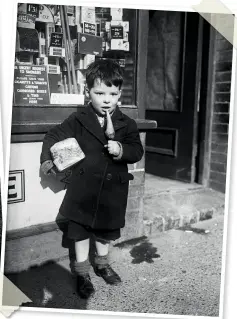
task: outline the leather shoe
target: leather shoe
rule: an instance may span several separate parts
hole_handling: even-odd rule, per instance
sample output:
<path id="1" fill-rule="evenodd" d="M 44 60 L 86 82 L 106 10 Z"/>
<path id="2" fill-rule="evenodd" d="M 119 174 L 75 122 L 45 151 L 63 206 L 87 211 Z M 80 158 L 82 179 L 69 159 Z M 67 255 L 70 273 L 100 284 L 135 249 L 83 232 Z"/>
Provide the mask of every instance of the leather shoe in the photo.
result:
<path id="1" fill-rule="evenodd" d="M 115 285 L 120 283 L 121 281 L 121 279 L 119 275 L 112 269 L 110 265 L 104 265 L 106 266 L 102 268 L 98 268 L 98 266 L 95 266 L 94 270 L 96 275 L 103 278 L 105 281 L 107 283 L 111 285 Z"/>
<path id="2" fill-rule="evenodd" d="M 88 274 L 84 276 L 80 275 L 77 275 L 77 291 L 79 296 L 84 299 L 88 299 L 95 291 L 89 275 L 90 274 Z"/>

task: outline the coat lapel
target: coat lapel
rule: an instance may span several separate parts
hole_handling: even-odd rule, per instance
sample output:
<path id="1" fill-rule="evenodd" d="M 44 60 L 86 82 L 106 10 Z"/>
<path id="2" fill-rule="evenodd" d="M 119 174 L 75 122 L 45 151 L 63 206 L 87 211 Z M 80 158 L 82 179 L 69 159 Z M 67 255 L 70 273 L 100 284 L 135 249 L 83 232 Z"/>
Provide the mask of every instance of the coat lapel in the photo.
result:
<path id="1" fill-rule="evenodd" d="M 100 125 L 92 108 L 90 105 L 88 105 L 81 111 L 77 114 L 77 117 L 78 119 L 84 127 L 104 145 L 107 144 L 107 140 L 104 134 L 104 132 Z"/>
<path id="2" fill-rule="evenodd" d="M 107 140 L 105 136 L 104 132 L 99 123 L 93 110 L 91 105 L 89 104 L 81 111 L 76 115 L 78 119 L 85 128 L 86 129 L 100 141 L 103 145 L 107 144 Z M 111 118 L 113 123 L 114 129 L 116 131 L 127 125 L 124 119 L 123 113 L 120 111 L 118 107 L 117 106 Z"/>

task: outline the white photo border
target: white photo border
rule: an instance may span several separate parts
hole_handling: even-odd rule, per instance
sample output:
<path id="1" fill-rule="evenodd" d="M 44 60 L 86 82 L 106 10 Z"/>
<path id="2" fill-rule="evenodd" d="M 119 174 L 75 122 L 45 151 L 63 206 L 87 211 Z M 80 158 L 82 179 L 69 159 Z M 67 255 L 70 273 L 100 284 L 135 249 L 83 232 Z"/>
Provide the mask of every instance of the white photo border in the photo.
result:
<path id="1" fill-rule="evenodd" d="M 2 117 L 3 143 L 0 147 L 0 152 L 4 154 L 3 162 L 0 161 L 1 185 L 3 225 L 3 232 L 6 232 L 7 208 L 7 196 L 10 155 L 11 118 L 13 82 L 13 75 L 14 71 L 13 67 L 15 43 L 15 30 L 16 20 L 17 0 L 7 2 L 8 8 L 8 15 L 11 19 L 8 32 L 11 36 L 5 47 L 8 60 L 13 62 L 8 65 L 8 73 L 6 73 L 7 68 L 2 68 L 3 62 L 6 63 L 1 51 L 1 65 L 1 88 L 4 93 L 1 97 L 1 101 L 4 106 L 2 109 Z M 227 227 L 233 228 L 236 223 L 232 223 L 232 215 L 235 214 L 233 204 L 231 206 L 230 201 L 235 197 L 234 189 L 232 189 L 232 197 L 230 197 L 230 189 L 235 184 L 233 180 L 232 170 L 234 170 L 234 162 L 237 158 L 232 152 L 232 144 L 235 140 L 237 129 L 233 130 L 237 123 L 237 113 L 234 109 L 237 98 L 236 65 L 236 50 L 234 47 L 233 52 L 232 79 L 231 90 L 229 133 L 229 142 L 227 172 L 225 210 L 224 237 L 223 241 L 222 262 L 221 305 L 220 306 L 221 318 L 223 314 L 223 300 L 228 298 L 226 294 L 224 298 L 224 289 L 226 291 L 224 280 L 226 276 L 224 271 L 227 267 L 227 261 L 226 254 L 230 247 L 227 248 L 227 237 L 231 237 L 227 235 Z M 117 2 L 112 0 L 108 1 L 79 1 L 66 1 L 58 0 L 44 1 L 40 0 L 40 2 L 47 4 L 57 4 L 74 5 L 122 7 L 138 9 L 151 9 L 173 11 L 186 11 L 190 12 L 194 11 L 191 6 L 199 3 L 201 1 L 186 1 L 185 5 L 181 4 L 180 0 L 178 5 L 176 1 L 166 1 L 168 6 L 160 5 L 162 1 L 155 0 L 156 4 L 146 1 L 146 5 L 133 1 L 128 5 L 126 1 Z M 27 318 L 25 311 L 32 315 L 33 310 L 39 313 L 44 313 L 42 317 L 46 318 L 47 312 L 51 312 L 55 313 L 55 319 L 58 313 L 66 314 L 71 318 L 70 314 L 86 314 L 84 318 L 91 318 L 87 316 L 101 314 L 107 318 L 107 315 L 116 316 L 140 317 L 153 318 L 187 318 L 187 316 L 181 316 L 142 314 L 121 313 L 92 311 L 86 311 L 57 309 L 25 308 L 23 306 L 15 316 L 19 317 L 23 314 L 22 318 Z M 4 267 L 5 235 L 2 238 L 1 266 L 2 273 Z M 1 16 L 2 23 L 1 30 L 1 39 L 2 37 L 4 21 Z M 3 75 L 7 75 L 7 81 L 3 82 Z M 36 0 L 31 0 L 30 3 L 40 3 Z M 227 319 L 232 319 L 231 314 L 228 315 Z M 229 246 L 235 244 L 228 241 Z M 236 291 L 232 291 L 233 299 Z M 3 47 L 3 39 L 0 47 Z M 234 254 L 234 246 L 231 253 Z M 221 1 L 226 4 L 228 1 Z M 237 173 L 233 175 L 237 178 Z M 198 318 L 206 318 L 204 317 L 195 317 Z M 233 309 L 236 307 L 233 304 Z M 19 1 L 24 3 L 25 1 Z"/>

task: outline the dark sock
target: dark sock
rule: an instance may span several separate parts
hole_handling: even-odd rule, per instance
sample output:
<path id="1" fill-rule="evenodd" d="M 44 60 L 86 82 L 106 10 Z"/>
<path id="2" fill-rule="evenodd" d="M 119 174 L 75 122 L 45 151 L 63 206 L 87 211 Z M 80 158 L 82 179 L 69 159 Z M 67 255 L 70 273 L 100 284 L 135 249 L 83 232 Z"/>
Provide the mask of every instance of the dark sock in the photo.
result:
<path id="1" fill-rule="evenodd" d="M 101 256 L 97 255 L 95 256 L 95 260 L 94 260 L 96 265 L 99 269 L 104 268 L 109 262 L 108 253 L 107 255 Z"/>
<path id="2" fill-rule="evenodd" d="M 74 261 L 70 263 L 72 273 L 77 275 L 86 276 L 89 272 L 89 268 L 90 266 L 88 258 L 87 260 L 86 260 L 82 262 L 80 262 Z"/>

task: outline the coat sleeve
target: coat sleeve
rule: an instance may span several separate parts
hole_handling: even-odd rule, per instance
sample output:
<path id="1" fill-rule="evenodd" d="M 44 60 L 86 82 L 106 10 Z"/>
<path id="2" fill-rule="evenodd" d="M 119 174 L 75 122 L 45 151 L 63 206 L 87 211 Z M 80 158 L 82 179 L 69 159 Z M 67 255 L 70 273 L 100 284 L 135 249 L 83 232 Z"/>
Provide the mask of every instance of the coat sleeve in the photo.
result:
<path id="1" fill-rule="evenodd" d="M 52 159 L 51 156 L 50 149 L 55 143 L 71 137 L 75 137 L 75 123 L 76 125 L 75 113 L 73 113 L 65 120 L 60 124 L 55 126 L 49 131 L 46 134 L 43 140 L 42 150 L 40 158 L 40 162 L 41 164 L 46 161 Z"/>
<path id="2" fill-rule="evenodd" d="M 123 161 L 129 164 L 132 164 L 138 162 L 142 157 L 144 153 L 144 152 L 140 138 L 139 132 L 135 121 L 131 119 L 130 119 L 128 123 L 127 133 L 125 137 L 122 142 L 120 142 L 122 146 L 122 154 L 121 158 L 116 160 L 118 160 Z"/>

